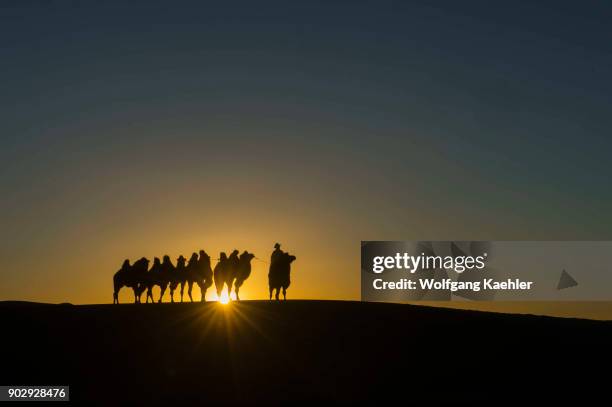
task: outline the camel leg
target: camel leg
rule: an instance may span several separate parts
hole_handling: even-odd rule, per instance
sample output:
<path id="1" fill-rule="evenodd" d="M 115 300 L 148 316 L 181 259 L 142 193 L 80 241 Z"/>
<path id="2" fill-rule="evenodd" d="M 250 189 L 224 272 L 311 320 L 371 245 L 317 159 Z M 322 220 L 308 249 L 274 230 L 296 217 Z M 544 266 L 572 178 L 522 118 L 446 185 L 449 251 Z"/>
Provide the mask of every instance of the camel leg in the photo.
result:
<path id="1" fill-rule="evenodd" d="M 189 282 L 188 285 L 188 295 L 190 299 L 191 302 L 193 302 L 192 293 L 193 282 Z"/>
<path id="2" fill-rule="evenodd" d="M 279 298 L 280 292 L 280 287 L 278 288 L 276 288 L 275 297 L 275 298 L 278 302 Z"/>
<path id="3" fill-rule="evenodd" d="M 158 301 L 158 303 L 161 303 L 167 287 L 165 284 L 164 286 L 160 286 L 161 294 L 160 292 L 160 297 Z"/>
<path id="4" fill-rule="evenodd" d="M 207 288 L 204 284 L 200 284 L 201 296 L 201 302 L 205 302 Z"/>
<path id="5" fill-rule="evenodd" d="M 184 285 L 184 283 L 181 283 L 180 288 L 180 301 L 183 302 Z"/>
<path id="6" fill-rule="evenodd" d="M 138 303 L 141 303 L 141 298 L 144 291 L 144 290 L 139 288 L 138 287 L 137 292 Z"/>
<path id="7" fill-rule="evenodd" d="M 138 303 L 138 298 L 137 289 L 135 288 L 133 288 L 134 298 L 134 303 Z"/>
<path id="8" fill-rule="evenodd" d="M 272 300 L 273 290 L 273 289 L 271 286 L 269 289 L 269 300 Z"/>
<path id="9" fill-rule="evenodd" d="M 116 291 L 114 291 L 113 296 L 113 304 L 119 304 L 118 297 L 118 292 Z"/>
<path id="10" fill-rule="evenodd" d="M 283 287 L 283 295 L 285 302 L 286 300 L 286 289 L 287 288 Z"/>
<path id="11" fill-rule="evenodd" d="M 174 293 L 174 289 L 171 285 L 170 290 L 170 292 L 171 302 L 174 303 L 173 295 Z"/>
<path id="12" fill-rule="evenodd" d="M 233 282 L 231 281 L 227 283 L 228 291 L 227 290 L 228 296 L 228 301 L 231 301 L 231 295 Z"/>
<path id="13" fill-rule="evenodd" d="M 239 290 L 240 286 L 236 285 L 235 288 L 236 300 L 239 301 L 240 301 L 239 294 Z"/>

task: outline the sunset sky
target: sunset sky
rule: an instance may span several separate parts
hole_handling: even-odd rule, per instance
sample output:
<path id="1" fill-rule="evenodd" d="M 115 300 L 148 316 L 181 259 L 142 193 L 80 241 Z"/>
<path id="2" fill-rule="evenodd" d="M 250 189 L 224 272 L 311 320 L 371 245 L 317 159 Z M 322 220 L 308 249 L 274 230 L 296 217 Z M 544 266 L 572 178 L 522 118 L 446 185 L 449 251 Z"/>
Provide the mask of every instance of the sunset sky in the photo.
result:
<path id="1" fill-rule="evenodd" d="M 611 240 L 612 223 L 612 152 L 611 5 L 553 2 L 546 6 L 520 2 L 408 2 L 155 2 L 43 2 L 11 1 L 0 4 L 0 135 L 0 216 L 1 300 L 86 303 L 112 302 L 112 276 L 125 258 L 186 255 L 203 248 L 215 259 L 221 250 L 246 249 L 268 262 L 275 241 L 296 256 L 288 298 L 359 299 L 360 240 Z M 243 299 L 267 298 L 267 263 L 254 261 L 254 272 L 241 291 Z M 123 302 L 132 299 L 126 289 L 120 297 Z"/>

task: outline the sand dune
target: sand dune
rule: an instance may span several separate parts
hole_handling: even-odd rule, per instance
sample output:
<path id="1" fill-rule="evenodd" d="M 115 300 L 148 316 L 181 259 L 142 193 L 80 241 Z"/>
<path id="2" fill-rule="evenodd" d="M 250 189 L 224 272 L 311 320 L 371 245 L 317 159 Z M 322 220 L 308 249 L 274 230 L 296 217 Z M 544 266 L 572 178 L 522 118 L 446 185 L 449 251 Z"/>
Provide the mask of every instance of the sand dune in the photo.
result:
<path id="1" fill-rule="evenodd" d="M 72 400 L 148 404 L 187 402 L 243 404 L 277 404 L 300 400 L 323 400 L 341 403 L 363 401 L 380 402 L 386 399 L 433 402 L 528 402 L 536 398 L 547 402 L 607 398 L 607 377 L 598 376 L 597 366 L 606 367 L 609 360 L 612 323 L 597 321 L 489 313 L 392 304 L 332 301 L 289 301 L 285 303 L 262 301 L 245 301 L 225 306 L 215 303 L 200 304 L 52 305 L 11 302 L 0 303 L 0 316 L 3 323 L 2 343 L 3 351 L 1 384 L 70 384 Z"/>

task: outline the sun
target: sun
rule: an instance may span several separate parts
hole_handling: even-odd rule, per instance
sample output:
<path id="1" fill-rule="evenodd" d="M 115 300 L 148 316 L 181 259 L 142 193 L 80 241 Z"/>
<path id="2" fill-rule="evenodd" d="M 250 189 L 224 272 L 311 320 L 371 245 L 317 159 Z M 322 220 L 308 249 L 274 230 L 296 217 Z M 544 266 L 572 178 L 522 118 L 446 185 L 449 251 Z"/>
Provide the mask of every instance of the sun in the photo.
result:
<path id="1" fill-rule="evenodd" d="M 230 300 L 229 297 L 225 291 L 221 294 L 221 296 L 218 301 L 219 301 L 220 304 L 225 305 L 229 304 Z"/>

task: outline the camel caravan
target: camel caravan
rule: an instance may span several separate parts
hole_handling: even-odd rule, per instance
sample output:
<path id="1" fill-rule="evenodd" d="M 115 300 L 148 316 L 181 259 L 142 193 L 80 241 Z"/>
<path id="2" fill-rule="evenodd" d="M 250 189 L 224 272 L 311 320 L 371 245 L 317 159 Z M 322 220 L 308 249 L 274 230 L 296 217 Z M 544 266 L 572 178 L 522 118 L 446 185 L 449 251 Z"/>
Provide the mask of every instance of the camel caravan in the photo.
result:
<path id="1" fill-rule="evenodd" d="M 181 255 L 177 258 L 175 267 L 168 255 L 163 256 L 162 260 L 155 256 L 152 266 L 149 268 L 150 261 L 144 257 L 131 264 L 127 258 L 121 267 L 113 276 L 113 303 L 119 303 L 118 293 L 124 286 L 133 289 L 135 303 L 141 303 L 141 296 L 146 290 L 146 303 L 155 302 L 153 296 L 153 287 L 157 285 L 160 289 L 160 296 L 157 302 L 161 303 L 165 292 L 169 288 L 171 302 L 174 302 L 174 293 L 180 285 L 180 301 L 183 302 L 185 285 L 187 288 L 187 294 L 193 303 L 192 291 L 193 285 L 197 284 L 201 291 L 201 301 L 204 302 L 207 291 L 214 283 L 218 299 L 226 286 L 228 299 L 231 300 L 232 288 L 235 292 L 236 300 L 240 301 L 239 292 L 240 288 L 249 277 L 251 273 L 251 261 L 255 258 L 255 254 L 245 251 L 241 254 L 235 249 L 228 257 L 225 252 L 221 252 L 217 263 L 213 269 L 211 265 L 211 258 L 204 250 L 200 250 L 199 254 L 194 252 L 188 260 Z M 290 276 L 291 264 L 296 258 L 280 249 L 280 244 L 276 243 L 271 258 L 268 277 L 270 300 L 275 289 L 275 297 L 278 301 L 281 290 L 286 301 L 286 291 L 290 284 Z"/>

